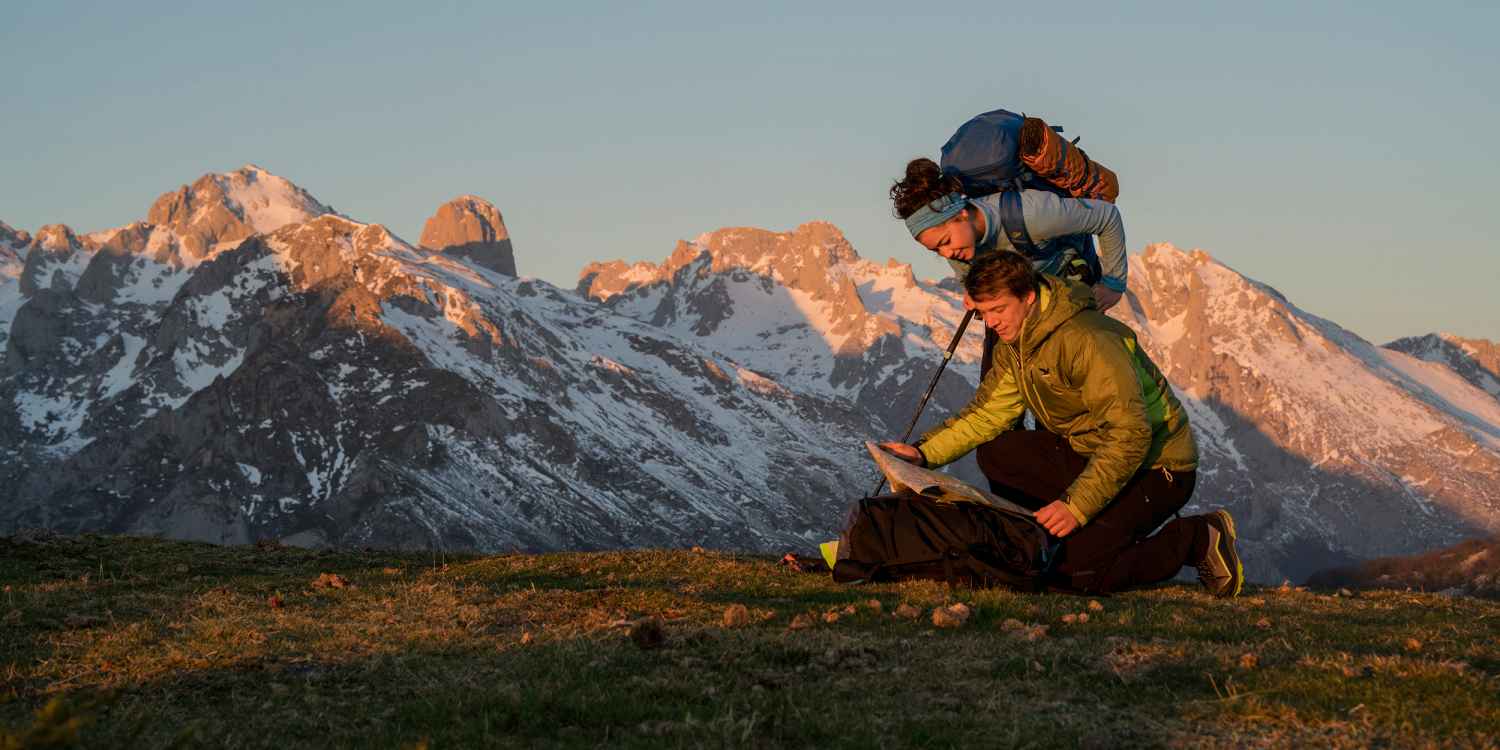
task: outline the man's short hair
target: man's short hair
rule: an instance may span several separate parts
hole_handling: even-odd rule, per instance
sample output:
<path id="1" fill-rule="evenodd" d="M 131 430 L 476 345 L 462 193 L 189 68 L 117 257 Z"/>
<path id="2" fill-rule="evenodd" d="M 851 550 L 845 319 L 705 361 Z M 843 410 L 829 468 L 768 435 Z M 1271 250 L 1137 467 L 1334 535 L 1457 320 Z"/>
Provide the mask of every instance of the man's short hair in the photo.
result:
<path id="1" fill-rule="evenodd" d="M 993 298 L 1003 291 L 1009 293 L 1019 299 L 1024 299 L 1027 293 L 1039 291 L 1039 277 L 1030 260 L 1017 252 L 1005 250 L 982 254 L 972 262 L 970 269 L 964 280 L 965 289 L 971 299 L 978 300 Z"/>

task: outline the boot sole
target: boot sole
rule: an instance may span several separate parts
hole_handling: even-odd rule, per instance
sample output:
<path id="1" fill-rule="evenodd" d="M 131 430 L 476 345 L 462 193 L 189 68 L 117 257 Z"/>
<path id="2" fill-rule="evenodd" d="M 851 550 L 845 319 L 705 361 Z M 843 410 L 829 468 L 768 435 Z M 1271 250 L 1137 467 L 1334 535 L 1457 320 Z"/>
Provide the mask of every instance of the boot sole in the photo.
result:
<path id="1" fill-rule="evenodd" d="M 1229 598 L 1239 595 L 1242 591 L 1244 579 L 1243 567 L 1236 548 L 1237 533 L 1232 516 L 1227 511 L 1219 510 L 1213 514 L 1223 520 L 1224 532 L 1230 542 L 1228 558 L 1232 559 L 1235 570 L 1231 590 L 1219 596 L 1223 598 Z"/>

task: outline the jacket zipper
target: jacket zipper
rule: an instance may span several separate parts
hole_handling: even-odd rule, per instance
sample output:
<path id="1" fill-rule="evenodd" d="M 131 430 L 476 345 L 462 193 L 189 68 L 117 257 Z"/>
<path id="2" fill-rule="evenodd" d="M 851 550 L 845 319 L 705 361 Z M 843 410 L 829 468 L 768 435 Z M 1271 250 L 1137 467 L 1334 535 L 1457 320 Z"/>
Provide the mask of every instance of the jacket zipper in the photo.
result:
<path id="1" fill-rule="evenodd" d="M 1027 379 L 1024 364 L 1024 347 L 1025 323 L 1030 321 L 1024 321 L 1022 327 L 1016 351 L 1017 369 L 1017 379 L 1024 393 L 1032 396 L 1039 412 L 1038 419 L 1043 421 L 1042 426 L 1051 431 L 1050 418 L 1041 402 L 1039 391 L 1032 385 L 1028 391 Z"/>

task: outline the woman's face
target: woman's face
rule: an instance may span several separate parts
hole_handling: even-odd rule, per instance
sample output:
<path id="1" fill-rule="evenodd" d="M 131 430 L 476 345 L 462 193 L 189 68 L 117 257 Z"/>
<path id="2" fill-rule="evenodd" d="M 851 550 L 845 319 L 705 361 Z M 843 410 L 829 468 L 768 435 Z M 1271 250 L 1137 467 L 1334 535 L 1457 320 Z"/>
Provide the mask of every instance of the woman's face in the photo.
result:
<path id="1" fill-rule="evenodd" d="M 947 259 L 965 261 L 971 261 L 974 256 L 977 233 L 972 221 L 972 208 L 964 208 L 957 216 L 942 224 L 924 230 L 917 235 L 916 239 L 921 245 Z"/>

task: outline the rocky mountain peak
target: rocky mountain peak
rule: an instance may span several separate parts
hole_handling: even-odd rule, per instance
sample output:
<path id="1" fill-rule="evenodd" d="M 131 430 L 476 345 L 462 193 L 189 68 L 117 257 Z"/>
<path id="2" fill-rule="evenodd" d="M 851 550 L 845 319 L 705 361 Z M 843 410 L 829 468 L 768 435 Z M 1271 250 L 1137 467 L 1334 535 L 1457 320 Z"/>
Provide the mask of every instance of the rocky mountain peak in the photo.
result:
<path id="1" fill-rule="evenodd" d="M 1448 333 L 1433 333 L 1419 336 L 1401 338 L 1386 344 L 1384 348 L 1404 353 L 1422 360 L 1441 364 L 1451 369 L 1466 381 L 1500 400 L 1500 343 L 1478 338 L 1466 338 Z"/>
<path id="2" fill-rule="evenodd" d="M 178 238 L 183 263 L 195 264 L 216 251 L 256 233 L 269 233 L 289 224 L 304 222 L 334 210 L 291 182 L 252 164 L 231 172 L 204 175 L 193 183 L 162 195 L 149 207 L 147 223 L 170 229 Z"/>
<path id="3" fill-rule="evenodd" d="M 56 289 L 71 288 L 96 248 L 95 244 L 80 237 L 70 228 L 63 224 L 50 224 L 39 229 L 27 251 L 19 277 L 19 289 L 22 295 L 31 296 L 41 289 L 52 288 Z"/>
<path id="4" fill-rule="evenodd" d="M 84 245 L 73 230 L 65 224 L 50 224 L 39 229 L 35 239 L 37 246 L 45 250 L 53 252 L 63 252 L 80 249 Z"/>
<path id="5" fill-rule="evenodd" d="M 826 270 L 832 266 L 859 261 L 859 256 L 838 228 L 827 222 L 815 221 L 800 225 L 790 232 L 776 232 L 755 228 L 727 228 L 708 233 L 700 237 L 695 244 L 709 253 L 713 259 L 713 270 L 720 271 L 735 268 L 754 270 L 772 270 L 782 272 L 788 283 L 796 287 L 798 281 L 809 282 L 816 276 L 826 276 Z M 801 273 L 806 268 L 811 274 Z"/>
<path id="6" fill-rule="evenodd" d="M 300 288 L 309 287 L 327 279 L 347 273 L 352 275 L 362 268 L 372 270 L 381 263 L 371 257 L 378 252 L 393 249 L 411 252 L 412 248 L 382 225 L 360 223 L 335 214 L 326 214 L 310 221 L 284 227 L 266 236 L 266 244 L 286 262 L 293 283 Z"/>
<path id="7" fill-rule="evenodd" d="M 0 220 L 0 247 L 8 246 L 14 250 L 18 250 L 30 244 L 31 240 L 31 236 L 28 232 L 14 228 Z"/>
<path id="8" fill-rule="evenodd" d="M 852 306 L 858 303 L 857 293 L 844 274 L 830 271 L 838 266 L 857 263 L 862 260 L 840 230 L 829 222 L 813 221 L 801 225 L 789 232 L 779 232 L 753 227 L 731 227 L 708 232 L 691 241 L 679 241 L 667 259 L 659 265 L 645 262 L 628 265 L 620 261 L 588 264 L 580 273 L 579 292 L 602 301 L 627 289 L 673 280 L 681 270 L 700 262 L 704 273 L 724 273 L 737 270 L 750 272 L 790 288 L 811 294 L 818 299 L 841 299 Z"/>
<path id="9" fill-rule="evenodd" d="M 477 196 L 466 194 L 442 204 L 425 223 L 419 242 L 424 248 L 451 256 L 470 259 L 477 264 L 508 276 L 516 276 L 516 268 L 512 244 L 500 211 L 489 201 Z"/>
<path id="10" fill-rule="evenodd" d="M 0 221 L 0 284 L 16 278 L 21 274 L 24 256 L 31 241 L 29 233 L 15 229 Z"/>

